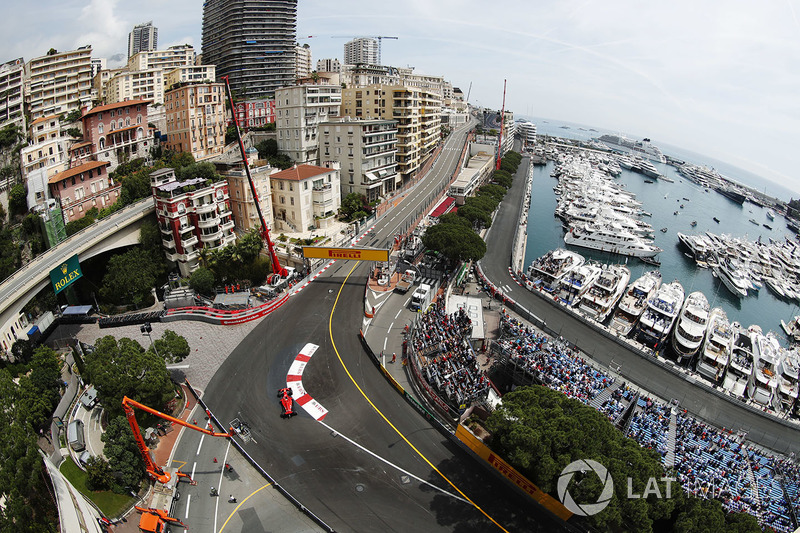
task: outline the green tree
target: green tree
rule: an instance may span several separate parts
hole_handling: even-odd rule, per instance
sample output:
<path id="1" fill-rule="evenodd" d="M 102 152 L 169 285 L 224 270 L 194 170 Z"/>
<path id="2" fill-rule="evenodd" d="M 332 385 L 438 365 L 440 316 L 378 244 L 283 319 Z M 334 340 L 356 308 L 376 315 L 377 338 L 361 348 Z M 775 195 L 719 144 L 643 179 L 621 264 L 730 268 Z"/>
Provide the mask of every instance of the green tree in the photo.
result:
<path id="1" fill-rule="evenodd" d="M 96 342 L 94 351 L 86 355 L 85 360 L 86 372 L 88 381 L 94 384 L 98 392 L 98 398 L 110 416 L 122 415 L 123 411 L 121 405 L 123 397 L 127 396 L 139 402 L 157 409 L 161 410 L 172 397 L 174 389 L 164 359 L 149 351 L 145 351 L 137 341 L 127 338 L 122 338 L 117 341 L 113 336 L 104 336 Z"/>
<path id="2" fill-rule="evenodd" d="M 237 141 L 236 125 L 231 125 L 226 129 L 225 138 L 225 144 L 227 145 Z"/>
<path id="3" fill-rule="evenodd" d="M 195 162 L 194 158 L 191 153 L 187 152 L 172 152 L 169 156 L 168 166 L 177 170 L 178 169 L 192 164 Z"/>
<path id="4" fill-rule="evenodd" d="M 20 126 L 16 124 L 8 124 L 0 130 L 0 150 L 2 150 L 13 147 L 19 143 L 24 137 L 24 135 Z"/>
<path id="5" fill-rule="evenodd" d="M 255 146 L 258 151 L 260 159 L 267 159 L 278 155 L 278 145 L 276 139 L 267 139 L 260 142 Z"/>
<path id="6" fill-rule="evenodd" d="M 124 176 L 120 176 L 121 190 L 120 197 L 118 201 L 123 203 L 123 205 L 128 205 L 140 199 L 148 197 L 152 195 L 151 184 L 149 174 L 154 169 L 148 168 L 143 168 Z"/>
<path id="7" fill-rule="evenodd" d="M 20 183 L 16 183 L 10 190 L 8 194 L 8 202 L 9 212 L 12 216 L 24 214 L 28 209 L 25 186 Z"/>
<path id="8" fill-rule="evenodd" d="M 183 337 L 171 330 L 167 329 L 160 339 L 155 340 L 153 343 L 158 354 L 164 359 L 166 363 L 176 363 L 181 361 L 189 355 L 191 350 L 187 340 Z"/>
<path id="9" fill-rule="evenodd" d="M 26 339 L 16 339 L 11 347 L 11 353 L 15 360 L 15 361 L 23 363 L 27 365 L 32 358 L 34 353 L 33 346 L 30 340 Z"/>
<path id="10" fill-rule="evenodd" d="M 349 221 L 356 220 L 366 215 L 366 211 L 364 208 L 366 201 L 365 197 L 358 193 L 349 193 L 342 199 L 340 207 L 340 215 L 344 220 Z"/>
<path id="11" fill-rule="evenodd" d="M 725 514 L 719 501 L 711 499 L 707 500 L 702 498 L 686 498 L 685 504 L 678 515 L 673 528 L 673 533 L 716 533 L 720 531 L 729 531 L 725 526 Z"/>
<path id="12" fill-rule="evenodd" d="M 500 185 L 492 184 L 486 184 L 479 188 L 478 195 L 487 195 L 493 198 L 498 202 L 502 201 L 508 189 Z"/>
<path id="13" fill-rule="evenodd" d="M 465 219 L 470 222 L 470 227 L 477 223 L 480 226 L 487 228 L 491 226 L 491 216 L 481 209 L 472 205 L 464 205 L 457 210 L 457 215 Z"/>
<path id="14" fill-rule="evenodd" d="M 208 162 L 202 162 L 198 163 L 194 162 L 176 170 L 176 177 L 181 181 L 198 178 L 217 182 L 223 178 L 218 174 L 214 165 Z"/>
<path id="15" fill-rule="evenodd" d="M 144 463 L 127 420 L 124 416 L 115 416 L 110 421 L 101 439 L 104 443 L 104 454 L 108 461 L 110 468 L 115 474 L 111 489 L 115 492 L 122 494 L 131 491 L 138 492 L 142 480 L 145 474 Z"/>
<path id="16" fill-rule="evenodd" d="M 21 257 L 20 248 L 15 241 L 12 233 L 9 228 L 5 228 L 0 231 L 0 279 L 6 279 L 21 266 Z"/>
<path id="17" fill-rule="evenodd" d="M 104 301 L 116 304 L 129 303 L 134 303 L 137 307 L 151 301 L 151 291 L 155 286 L 156 280 L 163 272 L 163 264 L 155 263 L 151 252 L 138 247 L 111 257 L 100 290 L 100 294 Z"/>
<path id="18" fill-rule="evenodd" d="M 438 224 L 428 228 L 422 240 L 425 247 L 443 254 L 453 263 L 470 260 L 475 261 L 480 259 L 486 254 L 486 243 L 471 229 L 458 224 Z"/>
<path id="19" fill-rule="evenodd" d="M 438 223 L 439 225 L 446 224 L 453 224 L 460 225 L 468 229 L 472 229 L 472 225 L 470 221 L 454 212 L 446 213 L 438 217 L 439 222 Z"/>
<path id="20" fill-rule="evenodd" d="M 93 456 L 88 459 L 86 466 L 87 480 L 86 484 L 88 489 L 94 491 L 102 491 L 111 489 L 114 481 L 114 476 L 109 463 L 105 458 L 98 456 Z"/>

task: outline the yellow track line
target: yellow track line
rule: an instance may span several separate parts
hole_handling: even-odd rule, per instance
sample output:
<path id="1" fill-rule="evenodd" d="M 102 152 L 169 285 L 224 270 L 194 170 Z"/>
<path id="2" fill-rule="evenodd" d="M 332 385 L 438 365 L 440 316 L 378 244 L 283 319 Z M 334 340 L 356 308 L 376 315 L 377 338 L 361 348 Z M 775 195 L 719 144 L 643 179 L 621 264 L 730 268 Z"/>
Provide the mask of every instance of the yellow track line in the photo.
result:
<path id="1" fill-rule="evenodd" d="M 220 528 L 218 533 L 221 533 L 224 529 L 229 521 L 242 505 L 251 497 L 257 493 L 265 488 L 270 487 L 271 483 L 265 485 L 254 491 L 235 507 L 223 524 Z"/>
<path id="2" fill-rule="evenodd" d="M 436 472 L 457 492 L 493 523 L 504 532 L 508 533 L 508 531 L 479 506 L 466 495 L 410 442 L 375 405 L 358 384 L 343 361 L 337 349 L 333 338 L 332 319 L 342 291 L 347 281 L 359 263 L 356 263 L 347 275 L 338 292 L 331 311 L 329 319 L 329 334 L 333 348 L 344 370 L 355 386 L 364 398 L 387 424 L 396 432 L 398 436 L 410 446 L 418 455 L 425 462 Z"/>

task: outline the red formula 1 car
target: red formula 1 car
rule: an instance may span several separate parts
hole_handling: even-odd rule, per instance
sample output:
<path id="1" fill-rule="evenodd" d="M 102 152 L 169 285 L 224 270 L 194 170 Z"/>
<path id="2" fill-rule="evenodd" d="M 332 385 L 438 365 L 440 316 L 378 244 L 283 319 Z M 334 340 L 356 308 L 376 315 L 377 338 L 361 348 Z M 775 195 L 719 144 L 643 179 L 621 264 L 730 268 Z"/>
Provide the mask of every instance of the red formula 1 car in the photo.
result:
<path id="1" fill-rule="evenodd" d="M 287 387 L 279 390 L 277 396 L 280 400 L 282 411 L 281 417 L 285 418 L 289 418 L 298 414 L 297 412 L 293 410 L 293 405 L 292 390 Z"/>

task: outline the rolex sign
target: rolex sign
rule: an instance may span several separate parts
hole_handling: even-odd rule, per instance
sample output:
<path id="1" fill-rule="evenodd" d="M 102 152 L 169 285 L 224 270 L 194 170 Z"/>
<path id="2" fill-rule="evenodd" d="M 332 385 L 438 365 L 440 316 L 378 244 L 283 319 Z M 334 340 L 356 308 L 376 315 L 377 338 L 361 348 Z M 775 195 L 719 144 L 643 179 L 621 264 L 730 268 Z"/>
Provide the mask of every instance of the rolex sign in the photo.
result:
<path id="1" fill-rule="evenodd" d="M 50 271 L 50 278 L 56 295 L 69 286 L 75 281 L 81 277 L 82 275 L 77 254 L 74 255 L 56 268 Z"/>

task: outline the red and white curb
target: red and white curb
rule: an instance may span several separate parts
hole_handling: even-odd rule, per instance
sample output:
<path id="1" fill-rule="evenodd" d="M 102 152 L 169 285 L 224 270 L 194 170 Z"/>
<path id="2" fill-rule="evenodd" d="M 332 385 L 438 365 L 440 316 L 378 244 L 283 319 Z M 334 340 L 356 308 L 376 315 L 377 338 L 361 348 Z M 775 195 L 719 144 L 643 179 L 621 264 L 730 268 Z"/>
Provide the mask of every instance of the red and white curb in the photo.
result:
<path id="1" fill-rule="evenodd" d="M 306 287 L 313 281 L 334 264 L 336 260 L 331 260 L 323 267 L 313 276 L 309 279 L 301 286 L 295 288 L 291 294 L 294 295 L 296 294 Z"/>
<path id="2" fill-rule="evenodd" d="M 307 343 L 302 349 L 290 366 L 287 376 L 287 385 L 292 391 L 295 402 L 299 405 L 314 418 L 319 421 L 323 420 L 328 412 L 327 410 L 305 391 L 302 382 L 302 375 L 307 364 L 319 347 L 311 343 Z"/>

